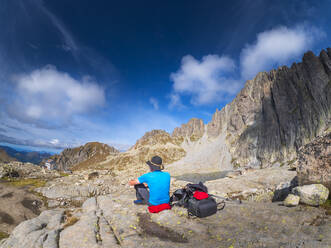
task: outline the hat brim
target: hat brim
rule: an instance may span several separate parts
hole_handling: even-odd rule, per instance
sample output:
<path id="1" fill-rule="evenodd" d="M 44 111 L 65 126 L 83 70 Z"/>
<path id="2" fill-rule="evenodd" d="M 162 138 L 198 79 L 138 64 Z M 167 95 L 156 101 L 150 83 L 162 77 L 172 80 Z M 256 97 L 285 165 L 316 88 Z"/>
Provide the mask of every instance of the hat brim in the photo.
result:
<path id="1" fill-rule="evenodd" d="M 152 168 L 158 170 L 163 170 L 164 169 L 161 163 L 161 165 L 154 164 L 150 161 L 148 161 L 145 163 L 151 167 L 149 168 Z"/>

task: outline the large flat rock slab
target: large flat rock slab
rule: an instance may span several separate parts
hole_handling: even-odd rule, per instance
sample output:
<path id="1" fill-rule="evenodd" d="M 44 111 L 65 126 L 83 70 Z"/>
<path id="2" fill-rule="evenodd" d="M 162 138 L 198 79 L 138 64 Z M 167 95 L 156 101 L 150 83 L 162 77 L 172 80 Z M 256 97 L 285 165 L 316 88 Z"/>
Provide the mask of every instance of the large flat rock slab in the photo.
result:
<path id="1" fill-rule="evenodd" d="M 262 203 L 252 202 L 244 202 L 240 204 L 227 203 L 224 209 L 211 216 L 203 219 L 188 217 L 185 209 L 178 207 L 156 214 L 149 214 L 146 206 L 138 206 L 133 204 L 134 192 L 121 189 L 114 195 L 107 195 L 90 198 L 79 208 L 72 210 L 70 216 L 77 219 L 68 226 L 68 214 L 60 210 L 50 210 L 42 213 L 39 217 L 22 223 L 17 227 L 9 238 L 0 243 L 0 248 L 29 247 L 49 247 L 53 248 L 62 247 L 80 248 L 85 247 L 205 247 L 302 247 L 329 247 L 331 243 L 331 224 L 330 217 L 326 215 L 324 209 L 300 205 L 292 208 L 288 208 L 277 203 L 266 202 Z M 51 242 L 58 239 L 58 243 Z"/>

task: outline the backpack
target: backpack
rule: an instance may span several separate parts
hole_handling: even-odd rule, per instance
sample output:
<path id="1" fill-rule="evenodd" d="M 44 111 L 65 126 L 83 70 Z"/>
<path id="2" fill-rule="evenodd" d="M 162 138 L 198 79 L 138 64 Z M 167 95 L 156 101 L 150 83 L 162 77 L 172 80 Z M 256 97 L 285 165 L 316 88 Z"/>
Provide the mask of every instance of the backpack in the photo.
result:
<path id="1" fill-rule="evenodd" d="M 218 205 L 215 200 L 212 196 L 208 194 L 208 190 L 206 186 L 201 182 L 198 184 L 187 184 L 184 188 L 176 190 L 170 198 L 170 202 L 174 205 L 181 206 L 187 208 L 188 214 L 190 216 L 196 216 L 201 218 L 206 217 L 212 215 L 216 213 L 218 209 Z M 224 204 L 223 207 L 224 209 Z"/>

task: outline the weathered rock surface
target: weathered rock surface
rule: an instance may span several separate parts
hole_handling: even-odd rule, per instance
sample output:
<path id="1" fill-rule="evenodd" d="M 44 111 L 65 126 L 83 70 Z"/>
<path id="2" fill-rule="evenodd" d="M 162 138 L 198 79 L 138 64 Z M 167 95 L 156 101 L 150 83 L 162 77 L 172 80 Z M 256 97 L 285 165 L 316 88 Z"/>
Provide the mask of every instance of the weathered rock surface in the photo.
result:
<path id="1" fill-rule="evenodd" d="M 304 55 L 302 63 L 295 63 L 289 68 L 284 66 L 272 71 L 258 73 L 254 79 L 247 81 L 244 87 L 232 102 L 227 105 L 221 110 L 217 110 L 213 116 L 211 122 L 205 125 L 205 131 L 200 139 L 203 123 L 197 125 L 198 120 L 184 125 L 180 128 L 175 129 L 176 136 L 189 138 L 193 130 L 197 133 L 199 138 L 193 144 L 189 143 L 184 147 L 188 157 L 195 157 L 187 161 L 203 166 L 199 158 L 203 157 L 206 164 L 213 164 L 214 168 L 219 168 L 223 170 L 230 167 L 234 168 L 241 167 L 266 167 L 277 163 L 292 162 L 296 157 L 298 149 L 325 131 L 330 132 L 331 96 L 331 48 L 326 51 L 322 51 L 319 56 L 315 56 L 312 52 L 308 52 Z M 205 154 L 208 149 L 203 147 L 212 147 L 214 158 L 210 159 Z M 196 149 L 195 146 L 201 147 Z"/>
<path id="2" fill-rule="evenodd" d="M 284 206 L 291 207 L 297 206 L 299 204 L 300 198 L 301 197 L 291 194 L 289 194 L 284 201 Z"/>
<path id="3" fill-rule="evenodd" d="M 273 193 L 278 185 L 290 185 L 297 172 L 288 170 L 288 167 L 274 167 L 260 170 L 246 169 L 224 172 L 204 173 L 190 173 L 174 176 L 171 183 L 171 192 L 191 182 L 204 181 L 211 193 L 228 198 L 236 198 L 249 200 L 239 204 L 227 201 L 225 208 L 215 215 L 202 219 L 188 218 L 184 208 L 175 207 L 171 210 L 152 215 L 147 212 L 147 207 L 134 205 L 135 191 L 127 185 L 127 181 L 131 176 L 130 171 L 116 175 L 106 170 L 98 170 L 98 177 L 85 180 L 93 171 L 75 171 L 70 175 L 48 181 L 41 191 L 54 199 L 47 199 L 48 203 L 55 200 L 54 205 L 59 205 L 66 210 L 58 208 L 44 212 L 37 218 L 24 222 L 17 226 L 8 239 L 0 242 L 0 248 L 41 247 L 150 247 L 202 247 L 231 247 L 248 247 L 278 247 L 282 246 L 327 247 L 331 244 L 330 218 L 325 214 L 325 210 L 302 205 L 292 208 L 287 208 L 271 201 Z M 77 186 L 84 187 L 88 185 L 99 187 L 100 192 L 96 192 L 95 197 L 83 197 Z M 79 198 L 83 204 L 71 204 L 71 200 Z M 108 193 L 103 190 L 106 185 L 109 189 Z M 50 187 L 50 191 L 45 190 Z"/>
<path id="4" fill-rule="evenodd" d="M 82 146 L 74 148 L 68 148 L 62 151 L 60 155 L 55 155 L 51 157 L 55 162 L 59 170 L 63 170 L 74 169 L 78 170 L 81 169 L 87 169 L 90 167 L 94 167 L 104 160 L 109 156 L 113 156 L 119 153 L 119 151 L 113 147 L 97 142 L 90 142 Z"/>
<path id="5" fill-rule="evenodd" d="M 15 228 L 11 235 L 8 239 L 0 241 L 0 247 L 5 248 L 34 248 L 38 247 L 53 248 L 58 248 L 58 235 L 62 228 L 61 223 L 62 225 L 64 210 L 52 210 L 50 211 L 45 211 L 39 216 L 33 219 L 29 220 L 23 222 Z"/>
<path id="6" fill-rule="evenodd" d="M 88 197 L 108 194 L 116 190 L 116 186 L 114 180 L 114 175 L 105 170 L 96 172 L 100 176 L 88 179 L 92 173 L 88 170 L 85 171 L 78 171 L 64 177 L 57 178 L 51 181 L 48 181 L 45 186 L 35 189 L 35 191 L 39 193 L 43 196 L 47 198 L 49 207 L 55 207 L 59 205 L 69 205 L 80 206 Z"/>
<path id="7" fill-rule="evenodd" d="M 299 196 L 300 198 L 300 202 L 309 205 L 314 206 L 318 206 L 324 203 L 325 203 L 328 198 L 329 194 L 329 190 L 324 186 L 320 184 L 310 184 L 312 185 L 308 185 L 300 186 L 296 187 L 292 190 L 294 194 Z"/>
<path id="8" fill-rule="evenodd" d="M 205 131 L 205 126 L 202 120 L 201 119 L 193 118 L 189 120 L 190 121 L 186 124 L 182 124 L 182 126 L 180 127 L 175 128 L 172 134 L 173 137 L 181 137 L 190 139 L 190 141 L 196 141 L 200 139 L 203 135 Z"/>
<path id="9" fill-rule="evenodd" d="M 293 177 L 290 181 L 283 182 L 278 185 L 277 186 L 274 192 L 273 199 L 271 200 L 276 201 L 284 201 L 287 196 L 291 193 L 293 188 L 298 186 L 298 183 L 297 176 Z M 292 174 L 295 175 L 295 173 Z"/>
<path id="10" fill-rule="evenodd" d="M 300 148 L 298 155 L 298 164 L 296 169 L 298 174 L 299 185 L 312 184 L 316 183 L 325 185 L 331 192 L 331 132 L 324 136 L 318 137 L 311 142 Z"/>
<path id="11" fill-rule="evenodd" d="M 296 175 L 295 171 L 289 171 L 288 168 L 279 167 L 277 168 L 269 168 L 260 170 L 260 169 L 245 172 L 244 170 L 242 173 L 244 175 L 240 175 L 232 178 L 226 177 L 214 180 L 209 180 L 205 183 L 208 188 L 210 193 L 217 195 L 244 200 L 263 201 L 263 202 L 268 201 L 275 200 L 275 194 L 277 194 L 279 189 L 279 185 L 283 185 L 283 189 L 291 186 L 295 180 Z M 181 175 L 178 179 L 182 178 L 185 179 Z"/>
<path id="12" fill-rule="evenodd" d="M 83 204 L 82 208 L 70 211 L 54 210 L 43 212 L 39 217 L 22 223 L 16 228 L 9 238 L 0 243 L 0 248 L 43 247 L 77 248 L 86 247 L 231 247 L 278 247 L 282 246 L 295 247 L 328 247 L 331 243 L 331 231 L 329 227 L 330 221 L 321 209 L 302 206 L 294 208 L 287 208 L 274 203 L 267 203 L 263 204 L 253 203 L 234 204 L 228 205 L 221 211 L 214 215 L 203 219 L 188 218 L 185 210 L 178 207 L 156 214 L 148 214 L 146 206 L 137 206 L 132 203 L 134 192 L 124 189 L 117 192 L 112 195 L 108 195 L 90 198 Z"/>
<path id="13" fill-rule="evenodd" d="M 331 48 L 326 51 L 323 50 L 319 56 L 315 56 L 312 52 L 308 52 L 304 55 L 302 63 L 294 63 L 289 69 L 285 66 L 267 73 L 259 73 L 252 81 L 248 81 L 243 89 L 229 106 L 226 111 L 228 116 L 227 131 L 229 135 L 228 141 L 230 145 L 230 151 L 233 157 L 238 157 L 239 164 L 249 164 L 258 160 L 262 166 L 270 162 L 288 160 L 295 158 L 297 150 L 329 127 L 331 110 L 331 75 L 330 71 L 331 63 Z"/>
<path id="14" fill-rule="evenodd" d="M 46 209 L 42 200 L 31 192 L 28 191 L 27 187 L 16 187 L 9 185 L 6 183 L 0 183 L 0 232 L 10 233 L 20 222 L 33 218 L 39 215 L 42 211 Z"/>

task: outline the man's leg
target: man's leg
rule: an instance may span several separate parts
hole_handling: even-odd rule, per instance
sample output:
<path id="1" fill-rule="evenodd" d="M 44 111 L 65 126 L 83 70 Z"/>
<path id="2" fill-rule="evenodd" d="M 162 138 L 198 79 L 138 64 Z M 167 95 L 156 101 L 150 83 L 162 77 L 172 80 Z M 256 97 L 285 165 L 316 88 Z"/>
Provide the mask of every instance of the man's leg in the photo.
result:
<path id="1" fill-rule="evenodd" d="M 144 184 L 138 184 L 134 186 L 136 190 L 136 196 L 138 200 L 142 200 L 145 204 L 148 204 L 149 198 L 149 192 L 147 186 L 146 188 Z"/>

